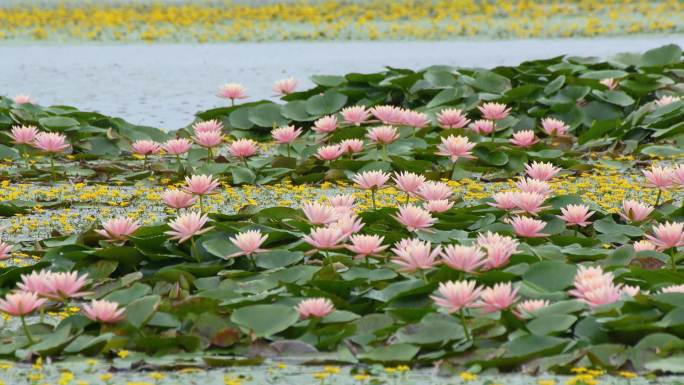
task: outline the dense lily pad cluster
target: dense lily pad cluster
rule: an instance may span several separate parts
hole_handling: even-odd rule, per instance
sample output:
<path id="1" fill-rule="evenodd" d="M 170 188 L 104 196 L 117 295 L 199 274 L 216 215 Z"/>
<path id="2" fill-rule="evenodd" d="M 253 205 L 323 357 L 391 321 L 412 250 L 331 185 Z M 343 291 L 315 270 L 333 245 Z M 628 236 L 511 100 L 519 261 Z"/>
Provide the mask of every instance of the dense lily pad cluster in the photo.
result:
<path id="1" fill-rule="evenodd" d="M 5 266 L 0 270 L 1 310 L 7 315 L 0 355 L 20 359 L 78 354 L 112 356 L 121 352 L 187 354 L 211 364 L 237 360 L 251 363 L 272 355 L 315 362 L 444 364 L 458 368 L 543 371 L 593 366 L 616 371 L 671 370 L 682 345 L 684 210 L 681 206 L 684 166 L 680 159 L 684 102 L 679 100 L 683 67 L 679 47 L 667 46 L 638 55 L 622 55 L 606 63 L 594 59 L 558 58 L 483 71 L 437 67 L 421 71 L 390 69 L 381 73 L 314 77 L 316 88 L 298 92 L 292 79 L 275 84 L 285 103 L 262 102 L 244 103 L 247 90 L 238 84 L 227 84 L 219 92 L 232 106 L 198 113 L 198 121 L 174 133 L 131 125 L 121 120 L 65 107 L 40 107 L 27 98 L 1 99 L 0 121 L 6 130 L 4 156 L 14 160 L 3 169 L 4 176 L 23 183 L 49 180 L 84 185 L 129 186 L 136 196 L 165 205 L 158 220 L 146 219 L 144 209 L 97 220 L 82 231 L 14 245 L 9 238 L 0 247 L 2 259 L 10 258 L 13 250 L 37 257 L 33 263 Z M 247 204 L 225 213 L 236 188 L 256 190 L 255 184 L 270 184 L 295 191 L 317 188 L 316 194 L 294 196 L 301 201 L 283 205 Z M 582 191 L 586 180 L 606 176 L 616 191 Z M 29 206 L 11 202 L 1 206 L 6 215 L 25 215 Z M 135 191 L 145 184 L 150 198 Z"/>

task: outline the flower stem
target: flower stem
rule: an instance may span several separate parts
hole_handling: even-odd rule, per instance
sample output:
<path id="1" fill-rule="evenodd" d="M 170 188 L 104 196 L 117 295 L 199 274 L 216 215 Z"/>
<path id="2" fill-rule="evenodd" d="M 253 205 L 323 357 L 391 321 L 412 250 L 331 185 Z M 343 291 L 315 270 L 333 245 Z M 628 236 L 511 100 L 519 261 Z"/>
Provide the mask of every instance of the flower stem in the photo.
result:
<path id="1" fill-rule="evenodd" d="M 670 252 L 671 269 L 674 271 L 678 270 L 677 269 L 676 262 L 675 256 L 676 258 L 676 247 L 673 247 Z"/>
<path id="2" fill-rule="evenodd" d="M 658 192 L 655 204 L 656 208 L 659 204 L 662 192 L 662 190 L 660 189 L 658 189 Z"/>
<path id="3" fill-rule="evenodd" d="M 376 210 L 375 192 L 375 188 L 371 188 L 371 194 L 372 206 L 373 210 Z"/>
<path id="4" fill-rule="evenodd" d="M 35 342 L 32 337 L 29 330 L 28 326 L 26 323 L 25 318 L 24 316 L 20 316 L 21 320 L 23 329 L 30 344 L 34 344 Z"/>
<path id="5" fill-rule="evenodd" d="M 200 214 L 204 214 L 203 197 L 204 196 L 200 194 L 198 197 L 200 208 Z"/>
<path id="6" fill-rule="evenodd" d="M 472 338 L 468 330 L 467 323 L 466 324 L 465 314 L 463 308 L 461 308 L 459 312 L 459 315 L 460 321 L 464 330 L 465 335 L 467 340 L 471 342 Z"/>
<path id="7" fill-rule="evenodd" d="M 54 163 L 54 156 L 52 155 L 50 155 L 50 162 L 51 172 L 53 180 L 56 179 L 56 173 Z"/>

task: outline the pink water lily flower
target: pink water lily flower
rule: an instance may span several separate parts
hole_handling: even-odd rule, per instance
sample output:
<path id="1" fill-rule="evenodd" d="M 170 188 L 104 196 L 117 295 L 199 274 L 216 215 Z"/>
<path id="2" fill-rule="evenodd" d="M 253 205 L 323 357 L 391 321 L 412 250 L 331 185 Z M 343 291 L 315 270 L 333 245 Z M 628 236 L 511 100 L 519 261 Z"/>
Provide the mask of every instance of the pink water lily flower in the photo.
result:
<path id="1" fill-rule="evenodd" d="M 530 147 L 535 144 L 539 141 L 532 130 L 522 130 L 513 133 L 511 138 L 510 143 L 518 147 L 525 148 Z"/>
<path id="2" fill-rule="evenodd" d="M 425 176 L 405 171 L 400 173 L 398 172 L 395 173 L 393 179 L 394 182 L 400 190 L 412 196 L 416 195 L 421 187 L 425 182 Z"/>
<path id="3" fill-rule="evenodd" d="M 460 109 L 447 108 L 440 111 L 437 115 L 437 121 L 439 126 L 444 129 L 456 129 L 465 127 L 470 121 Z"/>
<path id="4" fill-rule="evenodd" d="M 635 242 L 633 245 L 635 252 L 646 251 L 655 251 L 656 249 L 656 245 L 651 242 L 647 240 L 642 240 Z"/>
<path id="5" fill-rule="evenodd" d="M 334 227 L 340 230 L 343 235 L 343 240 L 346 239 L 353 234 L 359 232 L 365 225 L 360 218 L 358 218 L 355 214 L 348 213 L 341 215 L 339 219 L 334 223 L 329 226 Z"/>
<path id="6" fill-rule="evenodd" d="M 405 120 L 404 116 L 406 112 L 401 108 L 389 105 L 382 105 L 371 108 L 370 111 L 373 116 L 384 124 L 389 125 L 402 125 Z"/>
<path id="7" fill-rule="evenodd" d="M 267 250 L 260 248 L 267 239 L 267 235 L 263 235 L 260 230 L 256 229 L 254 230 L 250 230 L 238 233 L 235 237 L 230 238 L 230 241 L 241 250 L 240 251 L 230 255 L 228 257 L 235 257 L 244 255 L 249 256 L 256 253 L 268 251 Z"/>
<path id="8" fill-rule="evenodd" d="M 125 308 L 120 308 L 118 303 L 105 300 L 92 300 L 90 304 L 83 304 L 83 311 L 87 318 L 97 322 L 108 324 L 116 323 L 124 319 Z"/>
<path id="9" fill-rule="evenodd" d="M 436 220 L 431 214 L 430 212 L 413 205 L 405 205 L 400 207 L 397 215 L 393 217 L 409 231 L 413 232 L 416 231 L 430 229 Z"/>
<path id="10" fill-rule="evenodd" d="M 350 154 L 352 154 L 360 152 L 363 150 L 364 144 L 363 140 L 359 139 L 345 139 L 339 143 L 345 153 Z"/>
<path id="11" fill-rule="evenodd" d="M 150 140 L 137 140 L 130 145 L 134 153 L 140 155 L 144 156 L 153 155 L 159 153 L 161 148 L 157 142 Z"/>
<path id="12" fill-rule="evenodd" d="M 315 121 L 312 130 L 320 134 L 328 134 L 335 131 L 337 128 L 337 118 L 332 115 L 327 115 L 329 116 L 324 116 Z"/>
<path id="13" fill-rule="evenodd" d="M 429 181 L 424 183 L 419 187 L 418 192 L 418 196 L 423 199 L 427 201 L 436 200 L 442 200 L 449 199 L 453 193 L 453 189 L 447 184 L 443 182 Z"/>
<path id="14" fill-rule="evenodd" d="M 325 250 L 339 248 L 342 241 L 346 238 L 341 229 L 333 226 L 329 227 L 320 227 L 312 229 L 309 235 L 306 235 L 301 238 L 310 245 L 319 250 Z"/>
<path id="15" fill-rule="evenodd" d="M 486 249 L 493 246 L 503 245 L 512 250 L 516 251 L 519 242 L 513 238 L 508 236 L 503 236 L 497 233 L 493 233 L 489 231 L 487 232 L 478 234 L 476 243 L 481 247 Z"/>
<path id="16" fill-rule="evenodd" d="M 204 132 L 222 132 L 223 128 L 223 124 L 219 120 L 213 119 L 206 121 L 198 122 L 193 125 L 192 128 L 195 134 L 198 134 Z"/>
<path id="17" fill-rule="evenodd" d="M 335 145 L 331 145 L 319 147 L 315 156 L 317 158 L 324 161 L 329 161 L 336 160 L 345 153 L 345 149 L 338 144 L 333 144 Z"/>
<path id="18" fill-rule="evenodd" d="M 291 125 L 289 126 L 285 126 L 272 130 L 271 134 L 275 141 L 279 144 L 290 144 L 294 142 L 302 133 L 302 129 L 297 129 Z"/>
<path id="19" fill-rule="evenodd" d="M 546 162 L 535 162 L 525 165 L 525 170 L 528 176 L 534 179 L 542 181 L 547 181 L 551 179 L 557 175 L 561 170 L 561 169 L 554 166 L 550 163 Z"/>
<path id="20" fill-rule="evenodd" d="M 131 235 L 138 229 L 140 228 L 140 223 L 127 217 L 121 217 L 117 218 L 114 218 L 102 223 L 103 229 L 96 230 L 94 231 L 111 241 L 119 241 L 127 239 Z"/>
<path id="21" fill-rule="evenodd" d="M 254 155 L 258 152 L 258 144 L 254 141 L 250 139 L 238 139 L 230 144 L 229 151 L 231 155 L 237 158 L 245 159 Z"/>
<path id="22" fill-rule="evenodd" d="M 169 235 L 171 240 L 178 240 L 179 243 L 182 243 L 194 236 L 202 234 L 212 229 L 212 227 L 203 228 L 208 220 L 208 216 L 205 214 L 203 215 L 198 212 L 188 212 L 180 215 L 175 219 L 168 223 L 168 225 L 172 230 L 164 232 Z"/>
<path id="23" fill-rule="evenodd" d="M 371 128 L 366 137 L 374 143 L 379 144 L 388 144 L 393 142 L 399 138 L 396 128 L 389 126 L 379 126 Z"/>
<path id="24" fill-rule="evenodd" d="M 0 241 L 0 261 L 9 259 L 11 256 L 11 251 L 13 247 L 13 246 L 3 241 Z"/>
<path id="25" fill-rule="evenodd" d="M 478 107 L 484 119 L 493 120 L 499 120 L 503 119 L 507 117 L 511 110 L 505 104 L 501 103 L 488 102 Z"/>
<path id="26" fill-rule="evenodd" d="M 326 298 L 313 298 L 309 299 L 303 300 L 295 307 L 301 319 L 314 318 L 321 318 L 331 313 L 335 310 L 334 306 L 330 300 Z"/>
<path id="27" fill-rule="evenodd" d="M 331 206 L 339 213 L 349 213 L 353 212 L 354 207 L 356 198 L 352 195 L 339 194 L 331 197 L 328 197 L 328 201 Z"/>
<path id="28" fill-rule="evenodd" d="M 287 95 L 295 91 L 299 81 L 292 77 L 288 77 L 288 78 L 277 81 L 274 83 L 273 88 L 274 92 L 278 95 Z"/>
<path id="29" fill-rule="evenodd" d="M 396 257 L 392 259 L 392 262 L 400 266 L 400 271 L 407 272 L 414 272 L 420 270 L 426 270 L 431 268 L 439 263 L 438 257 L 441 251 L 440 245 L 432 249 L 430 243 L 416 239 L 404 239 L 396 244 L 392 251 Z"/>
<path id="30" fill-rule="evenodd" d="M 307 203 L 303 205 L 302 209 L 309 222 L 314 225 L 323 225 L 332 223 L 338 220 L 340 216 L 337 210 L 332 206 L 315 202 L 313 203 Z"/>
<path id="31" fill-rule="evenodd" d="M 223 142 L 224 136 L 221 131 L 206 131 L 202 132 L 198 132 L 192 138 L 195 143 L 202 147 L 207 148 L 211 148 L 219 146 Z"/>
<path id="32" fill-rule="evenodd" d="M 519 181 L 516 183 L 516 187 L 525 193 L 536 193 L 545 196 L 545 197 L 549 196 L 552 192 L 550 185 L 546 182 L 541 180 L 530 178 L 521 177 Z"/>
<path id="33" fill-rule="evenodd" d="M 678 285 L 674 285 L 666 287 L 662 289 L 661 288 L 661 293 L 684 293 L 684 284 L 680 284 Z"/>
<path id="34" fill-rule="evenodd" d="M 79 291 L 87 284 L 88 273 L 78 276 L 78 272 L 74 271 L 72 272 L 60 272 L 51 274 L 47 282 L 48 292 L 47 297 L 59 300 L 64 300 L 70 298 L 82 297 L 88 293 Z"/>
<path id="35" fill-rule="evenodd" d="M 593 222 L 587 221 L 596 211 L 590 211 L 588 206 L 579 204 L 577 205 L 570 204 L 564 208 L 561 208 L 562 215 L 556 216 L 566 222 L 566 224 L 570 226 L 575 225 L 582 227 L 585 227 Z"/>
<path id="36" fill-rule="evenodd" d="M 39 133 L 38 129 L 34 126 L 30 125 L 23 125 L 21 126 L 13 126 L 10 133 L 8 134 L 9 136 L 15 144 L 31 144 Z"/>
<path id="37" fill-rule="evenodd" d="M 178 138 L 172 139 L 167 141 L 161 146 L 165 152 L 171 155 L 180 155 L 185 153 L 189 151 L 192 145 L 190 141 L 184 138 Z"/>
<path id="38" fill-rule="evenodd" d="M 546 300 L 536 299 L 538 300 L 529 299 L 519 303 L 515 309 L 516 316 L 520 318 L 528 318 L 533 316 L 537 311 L 550 305 L 550 301 Z"/>
<path id="39" fill-rule="evenodd" d="M 12 99 L 14 103 L 19 105 L 24 104 L 35 104 L 35 100 L 30 96 L 32 95 L 24 94 L 17 94 L 19 95 L 15 95 Z"/>
<path id="40" fill-rule="evenodd" d="M 483 289 L 480 296 L 481 301 L 477 306 L 481 306 L 484 313 L 490 313 L 507 309 L 517 301 L 517 294 L 518 290 L 517 288 L 513 289 L 511 282 L 499 283 L 492 287 Z"/>
<path id="41" fill-rule="evenodd" d="M 679 165 L 673 169 L 673 182 L 681 186 L 684 186 L 684 164 Z"/>
<path id="42" fill-rule="evenodd" d="M 638 202 L 633 200 L 626 199 L 622 201 L 622 211 L 620 215 L 625 221 L 630 222 L 640 222 L 646 219 L 650 215 L 654 208 L 654 207 L 645 203 Z"/>
<path id="43" fill-rule="evenodd" d="M 471 273 L 475 271 L 485 264 L 485 253 L 480 247 L 476 246 L 452 245 L 448 245 L 442 249 L 441 256 L 443 263 L 455 270 Z"/>
<path id="44" fill-rule="evenodd" d="M 192 195 L 180 190 L 167 190 L 161 194 L 162 199 L 166 205 L 172 208 L 178 209 L 191 207 L 197 201 Z"/>
<path id="45" fill-rule="evenodd" d="M 515 234 L 521 237 L 527 237 L 531 238 L 538 237 L 544 237 L 549 235 L 540 232 L 546 227 L 547 223 L 541 220 L 531 218 L 522 216 L 512 216 L 508 221 L 513 227 Z"/>
<path id="46" fill-rule="evenodd" d="M 654 226 L 653 229 L 653 235 L 646 235 L 646 238 L 655 245 L 659 251 L 667 250 L 674 247 L 684 246 L 684 223 L 676 222 L 666 222 L 666 223 Z"/>
<path id="47" fill-rule="evenodd" d="M 364 171 L 356 174 L 352 177 L 352 181 L 356 183 L 360 188 L 365 189 L 378 189 L 385 186 L 391 175 L 381 171 Z"/>
<path id="48" fill-rule="evenodd" d="M 449 210 L 454 206 L 454 202 L 444 199 L 440 200 L 430 200 L 425 203 L 423 207 L 428 211 L 434 213 L 440 213 L 445 212 Z"/>
<path id="49" fill-rule="evenodd" d="M 446 138 L 441 138 L 441 143 L 437 147 L 437 155 L 445 156 L 450 158 L 452 162 L 456 162 L 460 158 L 470 159 L 474 158 L 471 151 L 475 146 L 475 143 L 471 143 L 467 137 L 450 135 Z"/>
<path id="50" fill-rule="evenodd" d="M 404 125 L 418 129 L 424 128 L 430 123 L 430 119 L 428 118 L 427 114 L 420 112 L 410 110 L 406 110 L 404 114 Z"/>
<path id="51" fill-rule="evenodd" d="M 371 115 L 369 111 L 367 111 L 365 106 L 361 105 L 362 106 L 352 106 L 344 108 L 340 111 L 345 122 L 357 126 L 359 126 L 369 119 Z"/>
<path id="52" fill-rule="evenodd" d="M 39 308 L 45 303 L 46 299 L 38 297 L 35 293 L 25 292 L 16 292 L 8 295 L 3 299 L 0 299 L 0 311 L 15 317 L 22 317 L 27 315 Z"/>
<path id="53" fill-rule="evenodd" d="M 517 207 L 517 203 L 516 199 L 519 192 L 513 191 L 508 191 L 506 192 L 499 192 L 492 195 L 492 199 L 496 202 L 492 203 L 488 203 L 488 205 L 504 210 L 510 210 Z"/>
<path id="54" fill-rule="evenodd" d="M 613 281 L 613 277 L 612 273 L 604 273 L 603 269 L 599 266 L 595 267 L 580 266 L 574 278 L 574 289 L 568 293 L 593 308 L 613 303 L 619 300 L 621 292 L 620 286 L 616 286 Z"/>
<path id="55" fill-rule="evenodd" d="M 535 192 L 518 192 L 513 198 L 515 205 L 521 212 L 530 214 L 535 215 L 547 207 L 542 206 L 546 198 L 544 195 L 539 194 Z"/>
<path id="56" fill-rule="evenodd" d="M 21 274 L 21 282 L 17 282 L 17 287 L 21 290 L 34 293 L 42 297 L 47 297 L 51 290 L 48 282 L 51 280 L 54 273 L 47 270 L 42 270 L 38 272 L 34 271 L 29 274 Z"/>
<path id="57" fill-rule="evenodd" d="M 214 193 L 214 191 L 219 185 L 218 180 L 215 180 L 212 175 L 193 175 L 190 177 L 185 177 L 186 184 L 183 190 L 189 193 L 197 195 L 208 195 Z"/>
<path id="58" fill-rule="evenodd" d="M 455 313 L 460 311 L 464 308 L 474 307 L 482 292 L 482 288 L 478 286 L 475 281 L 463 281 L 449 281 L 440 283 L 438 290 L 439 295 L 431 295 L 430 298 L 439 306 L 445 309 L 448 313 Z"/>
<path id="59" fill-rule="evenodd" d="M 68 148 L 67 138 L 63 134 L 52 132 L 41 132 L 36 135 L 32 144 L 32 145 L 38 149 L 48 153 L 57 153 L 62 152 Z"/>
<path id="60" fill-rule="evenodd" d="M 679 96 L 665 95 L 659 98 L 660 99 L 655 100 L 655 104 L 660 107 L 676 102 L 680 101 L 681 99 Z"/>
<path id="61" fill-rule="evenodd" d="M 488 135 L 495 131 L 495 125 L 494 121 L 483 119 L 481 120 L 477 120 L 470 124 L 469 129 L 474 132 L 483 135 Z"/>
<path id="62" fill-rule="evenodd" d="M 503 240 L 498 242 L 493 243 L 482 246 L 486 251 L 486 257 L 484 267 L 485 270 L 497 269 L 505 266 L 509 263 L 511 255 L 518 252 L 517 247 L 517 243 L 512 243 L 507 240 Z"/>
<path id="63" fill-rule="evenodd" d="M 607 78 L 599 81 L 599 83 L 605 86 L 610 90 L 613 90 L 617 88 L 619 84 L 614 78 Z"/>
<path id="64" fill-rule="evenodd" d="M 345 246 L 348 250 L 356 254 L 354 258 L 358 259 L 370 256 L 377 256 L 381 252 L 385 250 L 388 246 L 382 244 L 385 238 L 377 235 L 359 235 L 351 235 L 349 239 L 351 245 Z"/>
<path id="65" fill-rule="evenodd" d="M 230 99 L 232 103 L 236 99 L 242 99 L 247 98 L 246 91 L 245 87 L 243 85 L 236 83 L 228 83 L 220 87 L 219 91 L 218 96 L 226 99 Z"/>
<path id="66" fill-rule="evenodd" d="M 666 189 L 672 186 L 674 182 L 674 173 L 672 168 L 666 167 L 662 167 L 653 165 L 650 170 L 644 170 L 643 173 L 647 181 L 647 184 L 652 187 L 658 188 L 662 190 Z"/>
<path id="67" fill-rule="evenodd" d="M 560 137 L 567 136 L 569 127 L 566 123 L 560 120 L 548 117 L 541 120 L 542 130 L 548 135 L 554 137 Z"/>

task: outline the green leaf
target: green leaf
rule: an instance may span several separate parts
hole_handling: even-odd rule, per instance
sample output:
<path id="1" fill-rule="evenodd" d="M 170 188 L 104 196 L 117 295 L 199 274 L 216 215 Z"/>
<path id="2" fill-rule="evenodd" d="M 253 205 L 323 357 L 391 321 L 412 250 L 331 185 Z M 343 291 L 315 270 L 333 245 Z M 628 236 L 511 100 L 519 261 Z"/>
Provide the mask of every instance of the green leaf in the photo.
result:
<path id="1" fill-rule="evenodd" d="M 325 87 L 335 87 L 340 85 L 346 82 L 346 78 L 344 76 L 328 75 L 314 75 L 309 78 L 316 84 Z"/>
<path id="2" fill-rule="evenodd" d="M 298 314 L 294 308 L 290 306 L 275 304 L 263 304 L 259 305 L 254 305 L 240 308 L 234 311 L 231 317 L 231 321 L 239 325 L 245 329 L 250 330 L 258 337 L 267 337 L 278 333 L 295 324 L 298 319 Z"/>
<path id="3" fill-rule="evenodd" d="M 296 263 L 300 261 L 305 257 L 302 251 L 291 251 L 279 249 L 275 249 L 264 253 L 260 253 L 255 256 L 257 266 L 266 269 L 273 269 L 288 266 Z"/>
<path id="4" fill-rule="evenodd" d="M 402 343 L 375 348 L 365 353 L 360 354 L 359 357 L 366 360 L 376 362 L 407 362 L 413 359 L 420 349 L 418 346 Z"/>
<path id="5" fill-rule="evenodd" d="M 453 340 L 458 340 L 464 338 L 465 334 L 463 329 L 456 319 L 450 316 L 432 313 L 422 319 L 420 323 L 406 326 L 398 330 L 396 336 L 398 341 L 404 343 L 409 343 L 421 345 L 428 344 L 443 344 Z"/>
<path id="6" fill-rule="evenodd" d="M 157 295 L 150 295 L 135 300 L 126 306 L 125 319 L 127 321 L 134 327 L 138 329 L 142 328 L 153 316 L 162 299 Z"/>
<path id="7" fill-rule="evenodd" d="M 71 127 L 78 126 L 79 122 L 75 119 L 68 117 L 64 117 L 57 116 L 53 117 L 40 118 L 38 122 L 44 128 L 49 131 L 61 131 Z"/>
<path id="8" fill-rule="evenodd" d="M 270 128 L 282 126 L 287 124 L 288 120 L 282 116 L 280 105 L 273 103 L 265 103 L 250 108 L 248 115 L 251 122 L 258 126 Z"/>
<path id="9" fill-rule="evenodd" d="M 616 79 L 624 77 L 628 75 L 628 73 L 624 71 L 618 70 L 599 70 L 597 71 L 591 71 L 583 73 L 580 77 L 581 78 L 593 79 L 600 80 L 607 79 L 611 78 Z"/>
<path id="10" fill-rule="evenodd" d="M 320 116 L 334 113 L 344 106 L 347 100 L 347 96 L 338 92 L 330 90 L 321 95 L 312 95 L 306 102 L 306 112 L 315 116 Z"/>
<path id="11" fill-rule="evenodd" d="M 504 357 L 526 357 L 544 354 L 549 354 L 554 351 L 559 351 L 570 341 L 567 339 L 549 336 L 529 335 L 524 335 L 508 342 L 503 345 L 503 348 L 505 352 Z"/>
<path id="12" fill-rule="evenodd" d="M 532 265 L 523 276 L 523 279 L 535 286 L 550 292 L 563 290 L 572 284 L 576 271 L 576 266 L 559 261 L 542 261 Z"/>
<path id="13" fill-rule="evenodd" d="M 57 330 L 41 339 L 41 341 L 36 344 L 31 346 L 30 350 L 35 352 L 46 353 L 56 350 L 63 345 L 67 343 L 70 339 L 71 326 L 67 324 L 64 326 L 58 327 Z"/>
<path id="14" fill-rule="evenodd" d="M 474 80 L 469 83 L 474 87 L 483 91 L 493 93 L 502 94 L 511 88 L 511 83 L 509 79 L 491 71 L 485 70 L 480 72 L 475 76 Z"/>
<path id="15" fill-rule="evenodd" d="M 564 314 L 557 314 L 555 315 L 549 315 L 541 316 L 530 321 L 527 325 L 528 330 L 535 335 L 545 335 L 560 332 L 564 332 L 570 328 L 574 324 L 578 317 Z"/>
<path id="16" fill-rule="evenodd" d="M 681 48 L 678 45 L 670 44 L 647 51 L 642 55 L 639 61 L 639 67 L 653 67 L 664 66 L 677 63 L 681 60 L 682 52 Z"/>

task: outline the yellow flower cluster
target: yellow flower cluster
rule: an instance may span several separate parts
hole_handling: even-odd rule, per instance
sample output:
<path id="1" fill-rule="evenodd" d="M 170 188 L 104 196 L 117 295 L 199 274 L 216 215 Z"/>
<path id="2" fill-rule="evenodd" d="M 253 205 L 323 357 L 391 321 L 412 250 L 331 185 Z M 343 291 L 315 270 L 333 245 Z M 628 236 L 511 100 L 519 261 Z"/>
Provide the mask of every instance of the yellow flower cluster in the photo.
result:
<path id="1" fill-rule="evenodd" d="M 589 0 L 532 1 L 528 0 L 462 0 L 458 1 L 438 0 L 374 0 L 363 2 L 347 0 L 305 0 L 293 2 L 231 2 L 227 0 L 210 2 L 126 3 L 96 2 L 80 3 L 66 1 L 56 6 L 39 7 L 19 5 L 0 8 L 0 39 L 62 40 L 67 39 L 121 41 L 193 41 L 197 42 L 342 39 L 443 39 L 474 36 L 498 38 L 557 37 L 676 32 L 684 30 L 684 3 L 676 0 L 632 0 L 597 2 Z"/>

